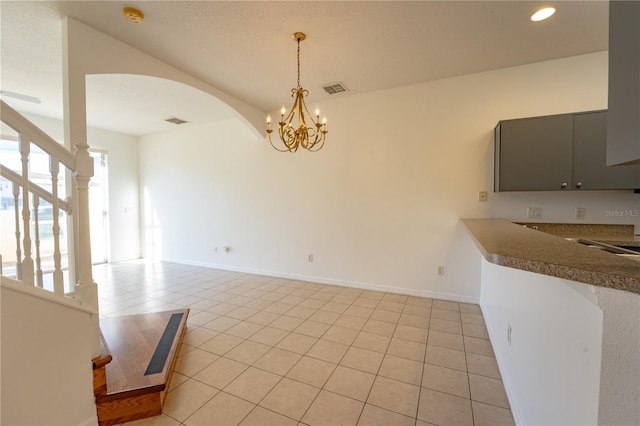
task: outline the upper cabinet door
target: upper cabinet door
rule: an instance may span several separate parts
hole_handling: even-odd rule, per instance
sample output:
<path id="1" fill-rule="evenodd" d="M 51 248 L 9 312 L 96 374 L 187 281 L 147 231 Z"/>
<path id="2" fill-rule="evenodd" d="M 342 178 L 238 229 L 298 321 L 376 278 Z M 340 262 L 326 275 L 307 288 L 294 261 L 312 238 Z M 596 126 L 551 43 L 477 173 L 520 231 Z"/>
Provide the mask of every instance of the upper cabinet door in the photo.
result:
<path id="1" fill-rule="evenodd" d="M 573 120 L 574 125 L 573 146 L 572 189 L 592 190 L 615 189 L 629 189 L 640 188 L 640 166 L 630 165 L 614 166 L 608 167 L 605 160 L 607 147 L 607 111 L 592 112 L 575 114 Z"/>
<path id="2" fill-rule="evenodd" d="M 615 1 L 611 0 L 610 4 L 609 23 L 609 83 L 608 106 L 607 165 L 632 164 L 640 164 L 640 1 Z"/>
<path id="3" fill-rule="evenodd" d="M 538 117 L 501 121 L 496 130 L 496 144 L 495 159 L 496 174 L 495 191 L 538 191 L 570 189 L 571 179 L 573 118 L 572 113 L 552 116 Z"/>

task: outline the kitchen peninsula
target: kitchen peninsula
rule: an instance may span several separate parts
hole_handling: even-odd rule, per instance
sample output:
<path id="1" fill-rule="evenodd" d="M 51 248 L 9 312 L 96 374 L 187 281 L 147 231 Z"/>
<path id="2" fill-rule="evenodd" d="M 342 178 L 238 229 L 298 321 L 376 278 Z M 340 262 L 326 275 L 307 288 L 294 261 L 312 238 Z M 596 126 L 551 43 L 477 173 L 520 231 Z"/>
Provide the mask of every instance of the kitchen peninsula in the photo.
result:
<path id="1" fill-rule="evenodd" d="M 564 239 L 565 236 L 584 237 L 561 232 L 555 235 L 501 219 L 462 219 L 463 223 L 478 249 L 468 260 L 470 266 L 479 272 L 478 280 L 481 288 L 480 304 L 513 413 L 517 424 L 640 424 L 640 261 L 622 257 Z M 620 239 L 631 247 L 640 243 L 636 235 L 603 239 L 615 243 Z"/>

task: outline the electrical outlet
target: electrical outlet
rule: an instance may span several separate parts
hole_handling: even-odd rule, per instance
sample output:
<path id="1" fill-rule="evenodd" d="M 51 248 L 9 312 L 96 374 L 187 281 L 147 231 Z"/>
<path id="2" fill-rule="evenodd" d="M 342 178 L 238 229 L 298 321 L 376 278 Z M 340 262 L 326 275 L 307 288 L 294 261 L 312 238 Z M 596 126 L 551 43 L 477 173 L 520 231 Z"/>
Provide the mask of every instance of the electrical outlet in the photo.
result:
<path id="1" fill-rule="evenodd" d="M 313 254 L 309 254 L 308 257 L 308 262 L 310 263 L 314 262 L 314 256 Z"/>
<path id="2" fill-rule="evenodd" d="M 437 275 L 443 276 L 444 274 L 445 276 L 445 267 L 443 265 L 439 265 L 437 268 Z"/>
<path id="3" fill-rule="evenodd" d="M 229 246 L 224 246 L 223 249 L 225 253 L 229 254 L 231 250 L 231 247 Z"/>
<path id="4" fill-rule="evenodd" d="M 508 324 L 507 327 L 507 341 L 509 346 L 511 346 L 512 334 L 512 328 L 510 324 Z"/>
<path id="5" fill-rule="evenodd" d="M 586 213 L 586 209 L 584 208 L 576 208 L 575 211 L 575 219 L 582 220 L 586 219 L 585 218 Z"/>
<path id="6" fill-rule="evenodd" d="M 488 199 L 488 192 L 486 191 L 480 191 L 479 194 L 478 201 L 481 202 L 486 202 Z"/>
<path id="7" fill-rule="evenodd" d="M 542 217 L 542 208 L 540 207 L 529 207 L 527 210 L 527 217 L 531 219 L 541 219 Z"/>

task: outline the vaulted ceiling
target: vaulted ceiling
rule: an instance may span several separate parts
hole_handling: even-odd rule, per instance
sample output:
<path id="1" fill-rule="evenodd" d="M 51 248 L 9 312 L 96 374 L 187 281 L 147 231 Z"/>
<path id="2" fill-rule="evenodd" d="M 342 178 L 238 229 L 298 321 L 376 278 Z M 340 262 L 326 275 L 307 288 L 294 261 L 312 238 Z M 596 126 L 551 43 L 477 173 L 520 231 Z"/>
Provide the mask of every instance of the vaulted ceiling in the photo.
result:
<path id="1" fill-rule="evenodd" d="M 606 50 L 608 29 L 608 3 L 603 1 L 324 1 L 54 1 L 32 2 L 2 0 L 0 4 L 1 42 L 1 89 L 37 97 L 43 101 L 39 104 L 4 98 L 21 111 L 57 118 L 62 118 L 61 18 L 67 15 L 141 50 L 265 111 L 290 103 L 289 90 L 296 85 L 296 46 L 290 35 L 296 31 L 304 31 L 308 37 L 301 45 L 301 84 L 311 92 L 310 101 L 319 105 L 329 96 L 345 96 L 424 82 L 449 77 Z M 210 119 L 199 113 L 201 102 L 210 102 L 197 91 L 181 90 L 169 82 L 151 81 L 142 84 L 136 79 L 99 78 L 88 83 L 88 122 L 92 126 L 138 135 L 160 131 L 169 125 L 162 120 L 172 114 L 195 123 Z M 543 5 L 553 4 L 558 12 L 546 22 L 530 22 L 529 15 Z M 124 6 L 135 6 L 145 14 L 144 22 L 137 24 L 127 21 L 121 12 Z M 342 82 L 349 90 L 341 94 L 327 95 L 322 86 Z M 136 120 L 131 119 L 131 111 L 136 111 Z"/>

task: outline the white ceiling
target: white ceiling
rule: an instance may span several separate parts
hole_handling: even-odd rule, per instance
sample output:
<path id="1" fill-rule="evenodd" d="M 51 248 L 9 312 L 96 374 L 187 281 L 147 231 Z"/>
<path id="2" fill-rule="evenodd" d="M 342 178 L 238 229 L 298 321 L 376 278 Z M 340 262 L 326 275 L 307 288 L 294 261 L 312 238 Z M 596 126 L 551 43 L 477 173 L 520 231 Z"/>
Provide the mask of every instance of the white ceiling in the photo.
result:
<path id="1" fill-rule="evenodd" d="M 300 1 L 57 1 L 33 2 L 1 0 L 0 5 L 1 43 L 1 89 L 41 98 L 41 105 L 5 98 L 15 108 L 21 111 L 57 118 L 62 118 L 61 17 L 68 15 L 137 48 L 265 111 L 290 103 L 289 90 L 296 85 L 296 46 L 290 35 L 296 31 L 305 31 L 308 37 L 301 45 L 301 85 L 310 91 L 311 105 L 320 105 L 327 96 L 344 96 L 423 82 L 437 79 L 606 50 L 608 30 L 608 2 L 600 1 L 339 1 L 332 2 Z M 114 77 L 94 76 L 87 83 L 88 123 L 95 127 L 137 135 L 161 131 L 173 126 L 162 120 L 175 116 L 194 123 L 228 118 L 229 113 L 220 102 L 194 89 L 162 80 L 127 76 Z M 536 23 L 529 21 L 530 13 L 549 3 L 557 7 L 557 13 L 547 21 Z M 145 13 L 145 21 L 136 25 L 124 19 L 122 11 L 123 6 L 135 6 Z M 321 86 L 341 81 L 350 91 L 337 95 L 326 95 Z"/>

